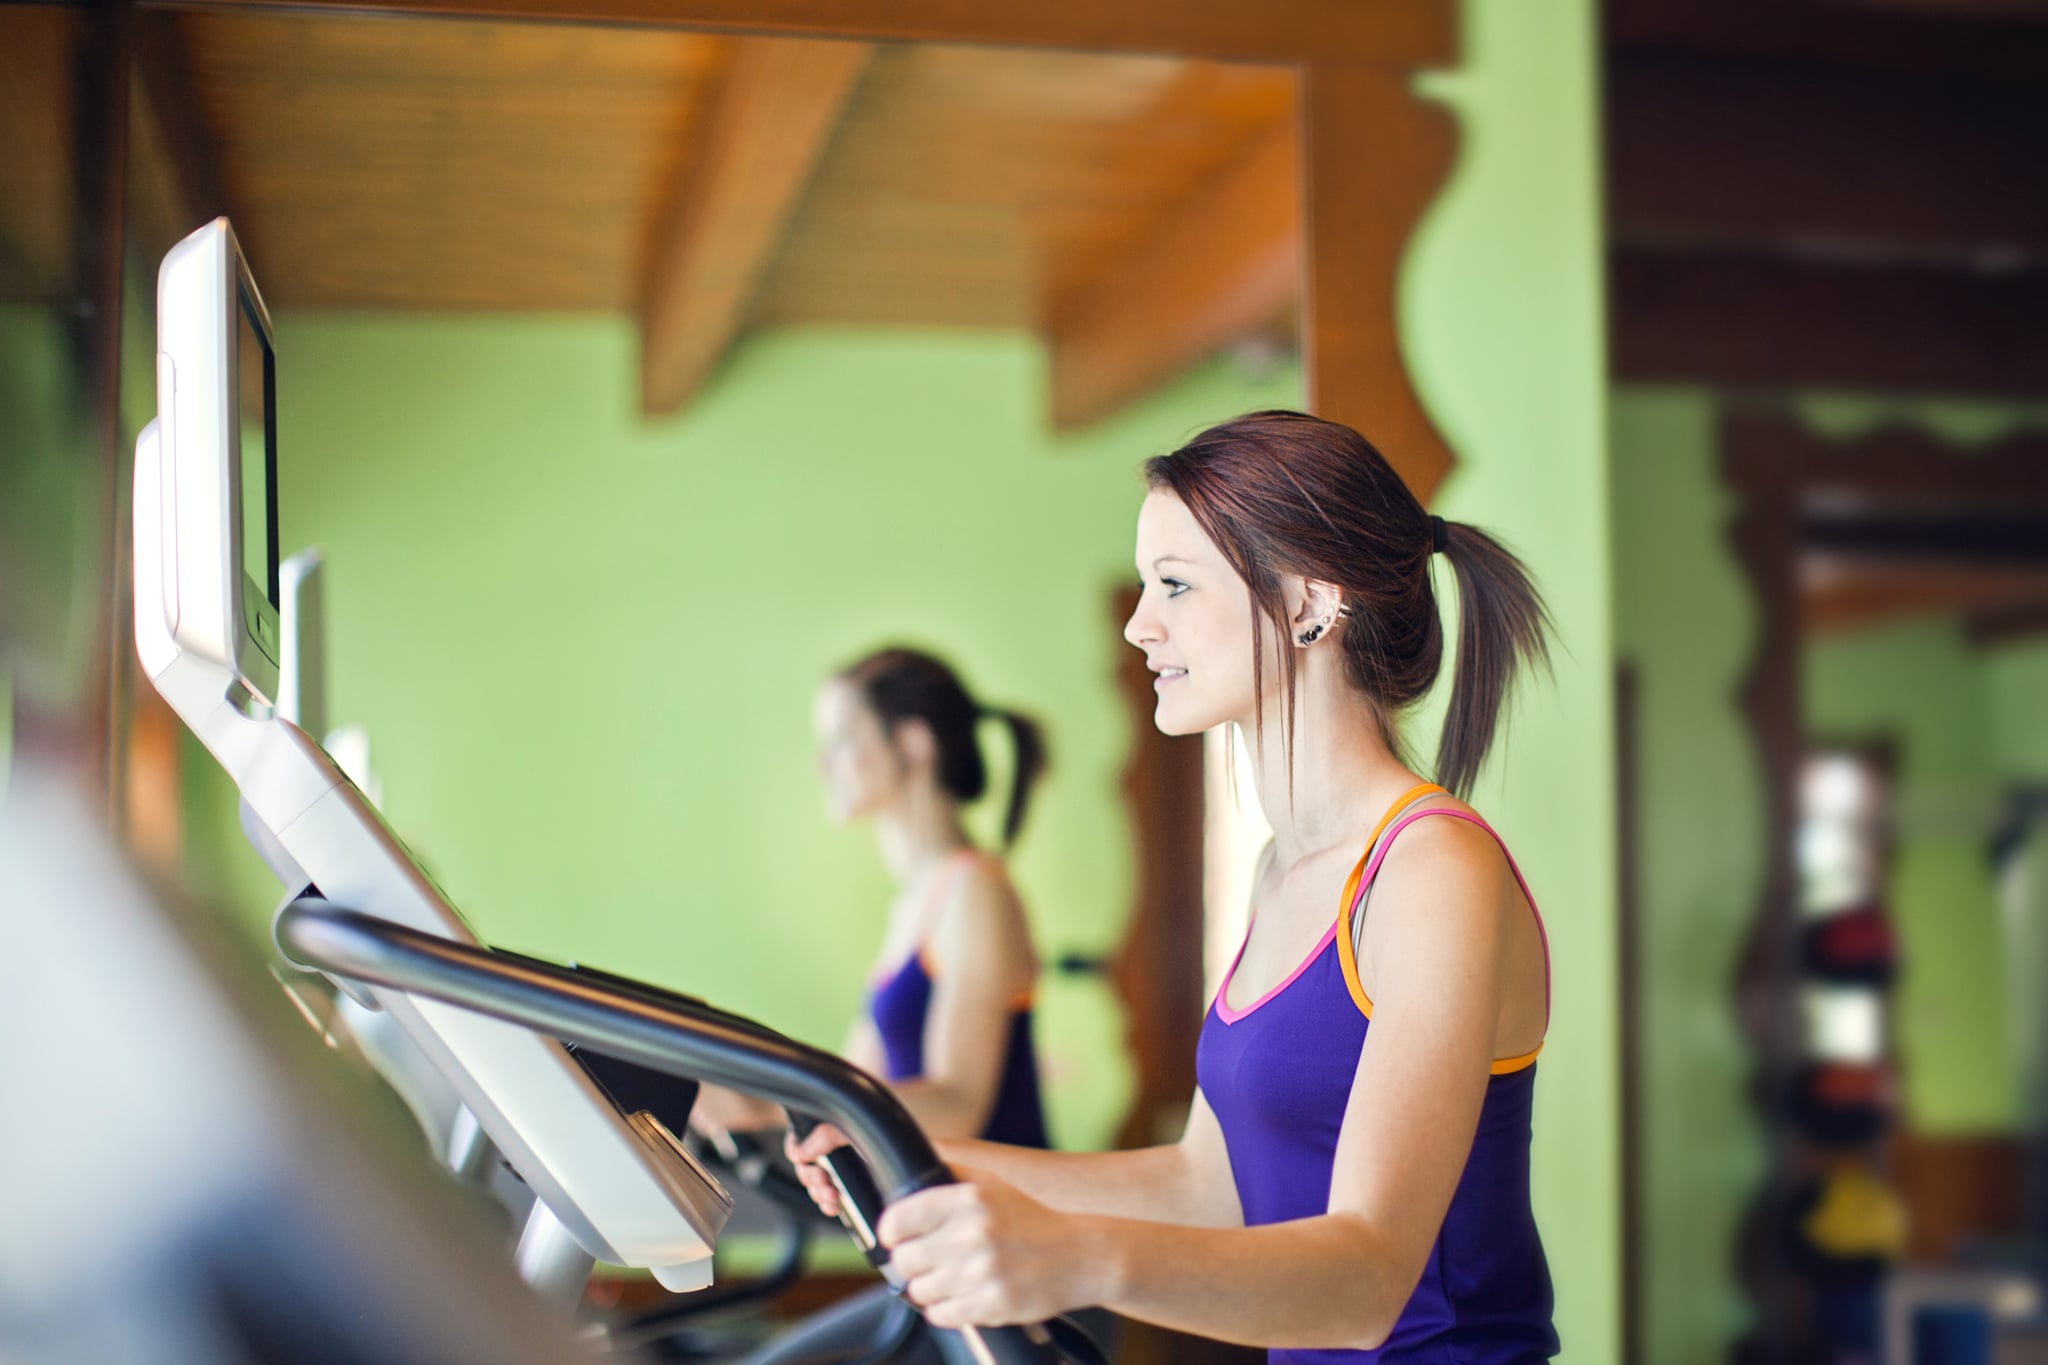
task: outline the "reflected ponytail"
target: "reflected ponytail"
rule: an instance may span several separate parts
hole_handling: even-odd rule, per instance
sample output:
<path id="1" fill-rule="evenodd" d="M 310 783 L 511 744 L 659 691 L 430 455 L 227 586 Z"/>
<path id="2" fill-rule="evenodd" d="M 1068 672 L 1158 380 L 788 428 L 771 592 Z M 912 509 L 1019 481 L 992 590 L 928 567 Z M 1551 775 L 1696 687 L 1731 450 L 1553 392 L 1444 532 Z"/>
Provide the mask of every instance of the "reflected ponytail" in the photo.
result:
<path id="1" fill-rule="evenodd" d="M 1014 845 L 1026 811 L 1031 788 L 1044 773 L 1048 760 L 1041 727 L 1036 721 L 1016 711 L 990 707 L 982 710 L 984 716 L 1001 721 L 1009 731 L 1013 747 L 1014 765 L 1010 795 L 1003 822 L 1003 843 L 1006 850 Z"/>
<path id="2" fill-rule="evenodd" d="M 871 653 L 841 671 L 838 676 L 857 687 L 888 733 L 905 720 L 918 720 L 931 732 L 936 750 L 935 775 L 940 788 L 962 805 L 978 800 L 987 789 L 987 770 L 975 728 L 981 718 L 1001 720 L 1008 729 L 1015 749 L 1015 770 L 1003 824 L 1003 847 L 1012 847 L 1023 822 L 1030 789 L 1047 769 L 1046 748 L 1040 724 L 1019 712 L 979 705 L 950 666 L 935 656 L 916 649 L 893 647 Z"/>

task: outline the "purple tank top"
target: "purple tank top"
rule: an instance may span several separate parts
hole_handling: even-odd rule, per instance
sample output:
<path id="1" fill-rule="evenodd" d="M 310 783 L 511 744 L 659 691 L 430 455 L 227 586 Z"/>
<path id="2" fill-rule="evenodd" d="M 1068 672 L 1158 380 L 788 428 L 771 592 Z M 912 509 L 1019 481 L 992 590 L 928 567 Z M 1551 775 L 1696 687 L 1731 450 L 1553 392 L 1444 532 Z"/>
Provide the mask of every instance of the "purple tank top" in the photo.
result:
<path id="1" fill-rule="evenodd" d="M 920 1077 L 924 1071 L 924 1037 L 934 983 L 921 950 L 913 952 L 900 967 L 877 980 L 870 993 L 869 1009 L 885 1053 L 885 1079 L 893 1082 Z M 1012 1145 L 1043 1148 L 1050 1145 L 1044 1121 L 1032 1033 L 1033 1012 L 1028 998 L 1012 1003 L 1006 1044 L 994 1101 L 979 1137 Z"/>
<path id="2" fill-rule="evenodd" d="M 1241 1012 L 1228 1007 L 1229 973 L 1205 1018 L 1197 1049 L 1197 1081 L 1222 1128 L 1246 1226 L 1264 1225 L 1327 1213 L 1335 1148 L 1370 1019 L 1368 1002 L 1347 983 L 1348 923 L 1356 898 L 1347 897 L 1345 912 L 1293 975 Z M 1470 1155 L 1416 1288 L 1387 1341 L 1377 1350 L 1273 1350 L 1272 1365 L 1417 1365 L 1507 1365 L 1548 1359 L 1557 1352 L 1551 1281 L 1530 1205 L 1529 1162 L 1534 1067 L 1532 1058 L 1497 1064 L 1488 1085 Z M 1425 809 L 1395 822 L 1357 882 L 1361 899 L 1394 837 L 1415 819 L 1437 814 L 1491 828 L 1463 812 Z"/>

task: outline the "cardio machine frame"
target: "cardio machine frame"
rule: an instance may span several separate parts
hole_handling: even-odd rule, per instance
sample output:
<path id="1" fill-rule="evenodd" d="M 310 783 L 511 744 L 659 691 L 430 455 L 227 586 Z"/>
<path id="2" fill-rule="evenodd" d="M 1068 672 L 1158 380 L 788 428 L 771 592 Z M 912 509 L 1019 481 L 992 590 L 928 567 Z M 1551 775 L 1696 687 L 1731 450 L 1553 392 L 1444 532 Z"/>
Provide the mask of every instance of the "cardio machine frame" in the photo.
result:
<path id="1" fill-rule="evenodd" d="M 778 1102 L 795 1113 L 831 1122 L 847 1133 L 876 1176 L 873 1200 L 858 1197 L 848 1204 L 857 1239 L 873 1254 L 877 1243 L 872 1224 L 881 1205 L 956 1179 L 898 1098 L 879 1080 L 842 1059 L 749 1020 L 659 987 L 607 975 L 596 977 L 532 959 L 496 953 L 305 897 L 282 909 L 274 926 L 279 945 L 300 964 L 342 978 L 442 1002 L 677 1077 L 730 1085 Z M 972 1352 L 987 1365 L 1044 1365 L 1066 1359 L 1044 1324 L 960 1331 Z"/>

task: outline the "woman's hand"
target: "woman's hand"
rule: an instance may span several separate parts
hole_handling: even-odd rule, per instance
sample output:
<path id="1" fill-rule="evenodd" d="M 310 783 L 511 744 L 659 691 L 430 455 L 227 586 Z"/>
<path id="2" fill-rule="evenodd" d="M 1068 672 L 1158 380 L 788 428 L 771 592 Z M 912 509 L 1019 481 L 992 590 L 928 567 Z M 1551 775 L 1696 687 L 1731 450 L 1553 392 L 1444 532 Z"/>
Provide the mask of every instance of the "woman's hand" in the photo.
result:
<path id="1" fill-rule="evenodd" d="M 691 1126 L 715 1139 L 724 1133 L 753 1131 L 780 1126 L 784 1121 L 782 1111 L 773 1104 L 716 1084 L 702 1083 L 699 1087 L 690 1115 Z"/>
<path id="2" fill-rule="evenodd" d="M 895 1268 L 907 1282 L 906 1294 L 934 1326 L 950 1328 L 1034 1323 L 1103 1297 L 1085 1253 L 1089 1240 L 1081 1237 L 1078 1218 L 1051 1209 L 989 1173 L 956 1166 L 959 1183 L 923 1190 L 888 1207 L 877 1230 Z"/>
<path id="3" fill-rule="evenodd" d="M 818 1163 L 820 1158 L 841 1147 L 851 1146 L 850 1141 L 842 1131 L 830 1124 L 820 1122 L 800 1144 L 792 1133 L 785 1135 L 785 1152 L 794 1167 L 798 1177 L 818 1208 L 829 1217 L 839 1217 L 840 1205 L 837 1187 L 829 1173 Z"/>

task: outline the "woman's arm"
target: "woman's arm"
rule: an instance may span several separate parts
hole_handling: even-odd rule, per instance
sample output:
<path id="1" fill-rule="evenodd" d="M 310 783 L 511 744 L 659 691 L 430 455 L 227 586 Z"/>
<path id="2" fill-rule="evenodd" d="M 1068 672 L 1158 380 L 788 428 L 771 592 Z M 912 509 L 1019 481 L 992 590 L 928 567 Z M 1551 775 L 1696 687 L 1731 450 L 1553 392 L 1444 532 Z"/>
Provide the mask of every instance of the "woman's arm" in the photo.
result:
<path id="1" fill-rule="evenodd" d="M 1014 1003 L 1032 990 L 1037 965 L 1021 907 L 1004 878 L 980 859 L 971 862 L 938 912 L 926 943 L 933 990 L 923 1032 L 923 1071 L 919 1077 L 891 1083 L 891 1087 L 931 1138 L 970 1138 L 981 1131 L 994 1104 L 1005 1062 Z"/>
<path id="2" fill-rule="evenodd" d="M 1068 1212 L 1151 1219 L 1182 1226 L 1239 1227 L 1243 1220 L 1221 1130 L 1203 1095 L 1196 1092 L 1182 1138 L 1176 1143 L 1134 1150 L 1078 1153 L 1055 1152 L 977 1141 L 939 1142 L 940 1155 L 954 1168 L 990 1173 L 1049 1207 Z"/>
<path id="3" fill-rule="evenodd" d="M 1313 1217 L 1249 1229 L 1168 1226 L 1149 1213 L 1142 1219 L 1059 1210 L 992 1176 L 922 1192 L 891 1206 L 879 1229 L 916 1302 L 941 1326 L 1029 1321 L 1088 1303 L 1203 1336 L 1274 1347 L 1370 1348 L 1383 1341 L 1412 1293 L 1467 1160 L 1487 1084 L 1500 1009 L 1505 924 L 1517 909 L 1505 863 L 1486 834 L 1460 822 L 1425 822 L 1404 839 L 1404 857 L 1389 859 L 1373 901 L 1377 995 L 1371 1030 L 1357 1065 L 1338 1143 L 1327 1212 Z"/>
<path id="4" fill-rule="evenodd" d="M 886 1058 L 879 1034 L 870 1016 L 864 1008 L 850 1026 L 839 1055 L 873 1076 L 882 1076 L 886 1071 Z"/>
<path id="5" fill-rule="evenodd" d="M 1021 1189 L 1049 1208 L 1067 1212 L 1148 1218 L 1194 1226 L 1236 1227 L 1243 1221 L 1220 1130 L 1204 1098 L 1197 1092 L 1186 1131 L 1179 1143 L 1131 1151 L 1064 1153 L 970 1140 L 939 1142 L 939 1154 L 959 1172 L 980 1171 Z M 837 1194 L 829 1178 L 813 1162 L 848 1140 L 836 1128 L 822 1126 L 801 1144 L 789 1143 L 786 1150 L 810 1193 L 827 1215 L 837 1214 Z"/>
<path id="6" fill-rule="evenodd" d="M 784 1127 L 787 1121 L 781 1106 L 731 1088 L 702 1082 L 690 1114 L 692 1126 L 716 1136 L 715 1130 L 742 1132 Z M 851 1025 L 840 1055 L 872 1074 L 879 1075 L 886 1069 L 883 1051 L 871 1019 L 864 1012 Z"/>

